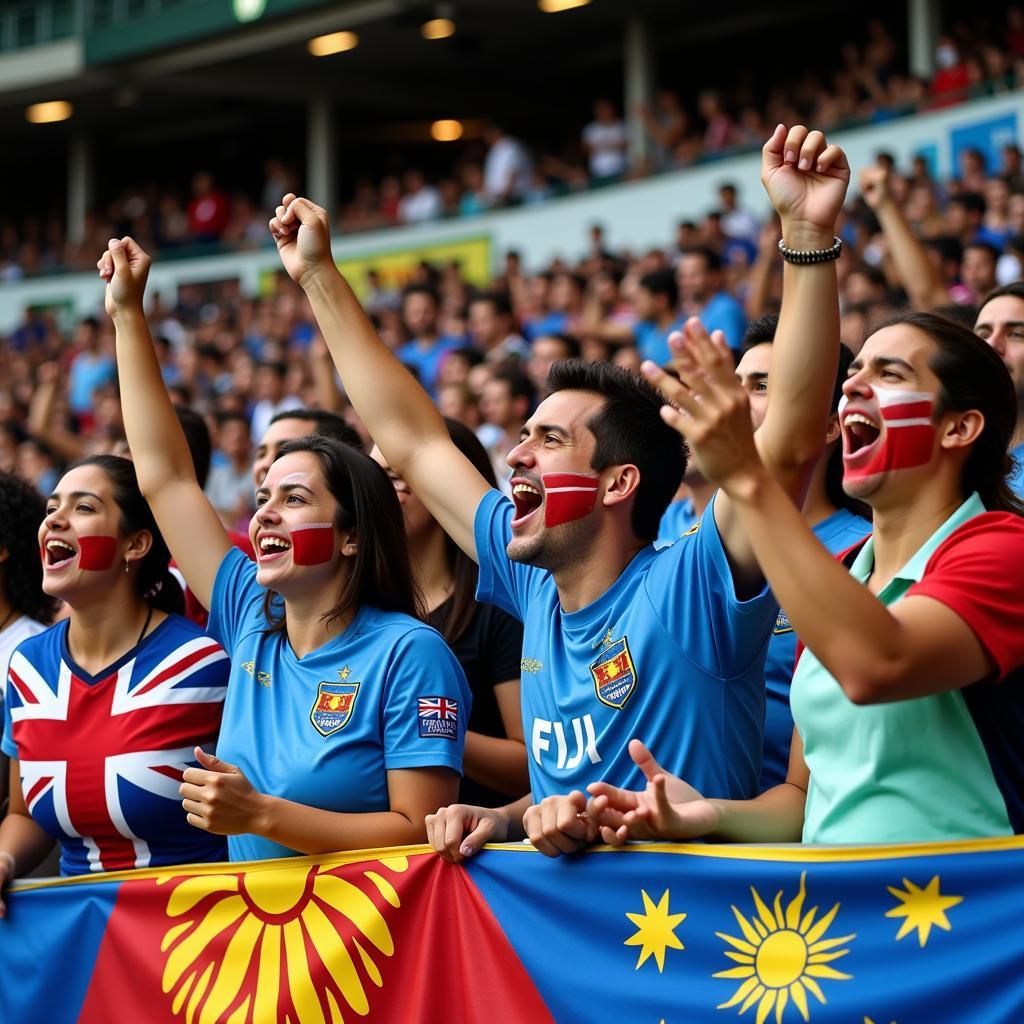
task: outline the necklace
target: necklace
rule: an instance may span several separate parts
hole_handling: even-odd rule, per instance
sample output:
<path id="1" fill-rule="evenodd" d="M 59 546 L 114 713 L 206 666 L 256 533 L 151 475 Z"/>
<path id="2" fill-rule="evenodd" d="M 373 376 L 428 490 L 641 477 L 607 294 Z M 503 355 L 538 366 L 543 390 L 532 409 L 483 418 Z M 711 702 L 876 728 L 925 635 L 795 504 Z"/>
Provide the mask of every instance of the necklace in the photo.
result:
<path id="1" fill-rule="evenodd" d="M 151 622 L 153 611 L 153 606 L 148 606 L 147 615 L 141 630 L 135 643 L 131 649 L 137 648 L 142 641 Z M 70 630 L 71 624 L 69 620 L 65 637 L 65 641 L 68 646 L 70 652 Z M 0 631 L 3 627 L 3 624 L 0 624 Z M 5 619 L 4 624 L 7 624 Z"/>

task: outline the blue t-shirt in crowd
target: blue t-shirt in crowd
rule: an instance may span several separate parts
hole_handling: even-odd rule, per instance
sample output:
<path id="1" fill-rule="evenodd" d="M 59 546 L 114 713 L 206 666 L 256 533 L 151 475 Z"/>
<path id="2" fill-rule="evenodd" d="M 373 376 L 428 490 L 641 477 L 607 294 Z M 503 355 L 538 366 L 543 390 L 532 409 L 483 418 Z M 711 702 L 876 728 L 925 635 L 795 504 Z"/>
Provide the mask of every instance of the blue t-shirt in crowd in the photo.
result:
<path id="1" fill-rule="evenodd" d="M 1024 442 L 1011 450 L 1010 454 L 1015 461 L 1014 466 L 1007 478 L 1008 485 L 1015 494 L 1020 498 L 1024 499 Z"/>
<path id="2" fill-rule="evenodd" d="M 299 659 L 282 632 L 269 633 L 263 610 L 264 589 L 256 582 L 256 565 L 234 547 L 225 556 L 216 575 L 208 629 L 231 655 L 232 666 L 217 754 L 221 759 L 238 766 L 258 791 L 313 807 L 348 813 L 388 811 L 387 770 L 443 765 L 461 774 L 464 739 L 472 699 L 462 669 L 436 630 L 404 614 L 362 606 L 344 633 Z M 256 835 L 229 836 L 229 858 L 235 862 L 292 855 L 295 851 Z"/>
<path id="3" fill-rule="evenodd" d="M 68 399 L 71 410 L 76 414 L 88 413 L 92 411 L 93 393 L 101 387 L 114 381 L 116 373 L 116 364 L 111 357 L 103 355 L 94 355 L 83 351 L 76 357 L 71 366 L 68 384 Z"/>
<path id="4" fill-rule="evenodd" d="M 670 503 L 660 521 L 655 547 L 660 549 L 674 543 L 697 524 L 701 518 L 696 511 L 692 498 L 687 498 Z"/>
<path id="5" fill-rule="evenodd" d="M 511 537 L 512 502 L 495 490 L 483 497 L 475 517 L 475 537 L 480 566 L 478 599 L 500 606 L 524 622 L 521 700 L 533 800 L 565 793 L 597 780 L 632 789 L 644 788 L 645 780 L 628 755 L 627 742 L 636 736 L 647 744 L 661 764 L 709 796 L 743 798 L 755 795 L 759 775 L 764 711 L 764 657 L 777 607 L 767 586 L 748 602 L 736 598 L 730 567 L 710 508 L 696 531 L 659 553 L 651 544 L 639 552 L 605 593 L 581 610 L 563 612 L 554 580 L 549 571 L 511 561 L 505 551 Z"/>
<path id="6" fill-rule="evenodd" d="M 635 344 L 638 352 L 642 359 L 650 359 L 661 367 L 672 358 L 668 343 L 668 335 L 682 328 L 684 320 L 680 318 L 676 320 L 665 329 L 660 328 L 656 321 L 651 320 L 641 321 L 636 324 L 634 328 Z"/>
<path id="7" fill-rule="evenodd" d="M 797 638 L 784 611 L 780 608 L 769 645 L 765 668 L 766 704 L 764 747 L 761 778 L 761 791 L 769 789 L 784 782 L 787 774 L 793 726 L 793 720 L 790 708 L 790 685 L 795 666 Z M 871 523 L 845 509 L 840 509 L 813 528 L 813 532 L 824 547 L 833 555 L 839 554 L 865 538 L 872 531 Z"/>
<path id="8" fill-rule="evenodd" d="M 717 329 L 723 331 L 727 343 L 732 350 L 739 350 L 747 324 L 747 319 L 742 306 L 733 296 L 723 290 L 711 297 L 699 314 L 699 319 L 709 334 Z"/>
<path id="9" fill-rule="evenodd" d="M 401 346 L 396 353 L 399 360 L 407 367 L 414 371 L 421 384 L 432 396 L 435 392 L 437 377 L 442 359 L 449 352 L 461 346 L 459 339 L 441 336 L 428 346 L 423 346 L 420 339 L 414 339 Z"/>

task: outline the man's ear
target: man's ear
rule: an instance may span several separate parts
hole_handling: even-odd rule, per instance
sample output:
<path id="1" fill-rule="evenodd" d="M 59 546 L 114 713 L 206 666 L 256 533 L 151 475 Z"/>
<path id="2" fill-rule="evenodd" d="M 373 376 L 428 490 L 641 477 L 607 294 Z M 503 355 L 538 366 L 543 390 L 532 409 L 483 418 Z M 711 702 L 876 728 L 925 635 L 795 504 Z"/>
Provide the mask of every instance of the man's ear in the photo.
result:
<path id="1" fill-rule="evenodd" d="M 640 470 L 634 465 L 630 463 L 606 469 L 603 474 L 607 482 L 601 502 L 607 507 L 617 505 L 634 497 L 639 486 L 640 480 Z"/>
<path id="2" fill-rule="evenodd" d="M 967 447 L 975 443 L 984 429 L 985 423 L 984 415 L 979 410 L 968 410 L 963 412 L 949 413 L 943 418 L 945 426 L 940 426 L 941 444 L 944 448 L 958 448 Z"/>

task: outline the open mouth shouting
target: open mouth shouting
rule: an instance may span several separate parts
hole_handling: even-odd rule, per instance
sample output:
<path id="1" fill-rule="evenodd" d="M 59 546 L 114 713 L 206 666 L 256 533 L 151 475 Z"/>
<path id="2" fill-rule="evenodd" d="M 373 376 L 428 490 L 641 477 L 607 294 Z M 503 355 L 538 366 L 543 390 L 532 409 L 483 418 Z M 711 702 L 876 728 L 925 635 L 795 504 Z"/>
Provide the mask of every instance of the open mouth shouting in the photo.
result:
<path id="1" fill-rule="evenodd" d="M 926 464 L 931 459 L 936 430 L 932 420 L 934 397 L 931 393 L 896 390 L 877 390 L 875 403 L 868 407 L 841 404 L 840 415 L 843 445 L 844 481 L 853 481 L 860 477 L 868 477 L 895 470 L 908 469 Z"/>
<path id="2" fill-rule="evenodd" d="M 55 536 L 49 536 L 44 543 L 43 552 L 44 571 L 49 572 L 55 572 L 66 568 L 73 563 L 78 553 L 78 549 L 69 541 Z"/>
<path id="3" fill-rule="evenodd" d="M 539 484 L 518 475 L 511 480 L 512 490 L 512 497 L 515 507 L 515 513 L 511 525 L 514 530 L 523 526 L 542 508 L 544 501 L 544 496 Z"/>
<path id="4" fill-rule="evenodd" d="M 292 544 L 287 538 L 281 535 L 268 533 L 262 533 L 258 539 L 258 561 L 262 564 L 278 559 L 291 550 Z"/>
<path id="5" fill-rule="evenodd" d="M 871 451 L 880 440 L 882 431 L 881 425 L 860 411 L 848 411 L 842 419 L 842 430 L 844 461 L 855 459 L 859 456 L 869 456 Z"/>

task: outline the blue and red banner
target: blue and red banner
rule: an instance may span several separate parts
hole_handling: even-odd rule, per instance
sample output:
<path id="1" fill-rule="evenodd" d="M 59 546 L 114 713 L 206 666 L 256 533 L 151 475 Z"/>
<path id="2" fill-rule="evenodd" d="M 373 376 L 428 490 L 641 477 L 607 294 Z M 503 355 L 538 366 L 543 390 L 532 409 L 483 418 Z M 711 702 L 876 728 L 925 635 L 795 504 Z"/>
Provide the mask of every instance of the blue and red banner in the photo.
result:
<path id="1" fill-rule="evenodd" d="M 615 851 L 600 848 L 554 862 L 520 845 L 488 847 L 465 868 L 448 865 L 422 846 L 258 863 L 167 868 L 18 886 L 8 893 L 8 917 L 0 923 L 0 1021 L 9 1024 L 129 1021 L 150 1024 L 323 1024 L 359 1020 L 419 1024 L 542 1024 L 546 1022 L 703 1022 L 905 1024 L 920 1022 L 1015 1022 L 1024 1020 L 1024 840 L 1009 839 L 912 847 L 818 848 L 646 844 Z"/>

